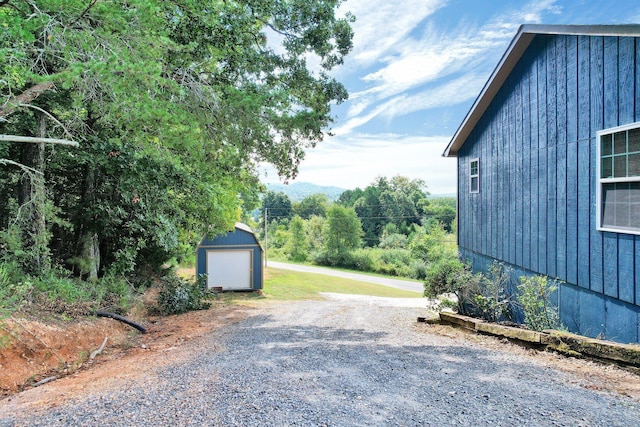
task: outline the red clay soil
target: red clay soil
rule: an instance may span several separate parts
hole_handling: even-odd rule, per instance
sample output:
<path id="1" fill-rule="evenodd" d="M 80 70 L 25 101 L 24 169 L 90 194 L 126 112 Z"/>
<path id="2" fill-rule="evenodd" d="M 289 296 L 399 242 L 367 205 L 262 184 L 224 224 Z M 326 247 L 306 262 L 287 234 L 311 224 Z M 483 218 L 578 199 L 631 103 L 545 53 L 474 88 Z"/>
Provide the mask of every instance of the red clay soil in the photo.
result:
<path id="1" fill-rule="evenodd" d="M 142 334 L 133 328 L 115 320 L 106 318 L 88 318 L 72 321 L 46 321 L 16 317 L 0 322 L 0 399 L 32 387 L 39 381 L 53 377 L 65 377 L 65 386 L 74 388 L 74 382 L 81 384 L 86 381 L 86 375 L 90 373 L 91 379 L 116 377 L 123 372 L 140 371 L 141 361 L 178 347 L 184 342 L 203 335 L 224 325 L 244 318 L 246 309 L 240 306 L 214 304 L 209 310 L 197 311 L 174 316 L 148 318 L 144 320 L 132 318 L 143 324 L 150 332 Z M 108 340 L 102 351 L 91 360 L 91 354 L 101 346 L 106 336 Z M 166 356 L 157 358 L 167 360 Z M 154 361 L 155 366 L 161 362 Z"/>

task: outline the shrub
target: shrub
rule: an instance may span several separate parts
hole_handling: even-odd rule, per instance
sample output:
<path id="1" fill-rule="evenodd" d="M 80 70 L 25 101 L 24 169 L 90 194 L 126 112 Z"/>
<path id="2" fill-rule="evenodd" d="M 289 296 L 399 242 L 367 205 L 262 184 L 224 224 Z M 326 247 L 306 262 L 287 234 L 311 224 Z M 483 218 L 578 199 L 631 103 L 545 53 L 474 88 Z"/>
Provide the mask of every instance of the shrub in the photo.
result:
<path id="1" fill-rule="evenodd" d="M 96 293 L 95 298 L 96 301 L 101 308 L 107 308 L 112 311 L 121 312 L 123 315 L 128 309 L 132 302 L 134 291 L 128 281 L 123 277 L 108 275 L 106 275 L 99 280 L 95 286 L 94 289 Z"/>
<path id="2" fill-rule="evenodd" d="M 20 288 L 14 283 L 12 279 L 9 265 L 4 263 L 0 263 L 0 318 L 8 314 L 19 306 L 21 298 L 20 292 Z"/>
<path id="3" fill-rule="evenodd" d="M 524 312 L 525 322 L 531 329 L 538 331 L 546 329 L 557 329 L 562 328 L 557 308 L 550 303 L 550 295 L 557 290 L 557 280 L 550 282 L 546 276 L 537 275 L 535 276 L 521 276 L 518 288 L 519 292 L 517 299 Z"/>
<path id="4" fill-rule="evenodd" d="M 61 269 L 53 269 L 48 273 L 34 279 L 35 288 L 41 293 L 47 296 L 48 300 L 60 300 L 68 304 L 84 301 L 92 301 L 93 299 L 89 287 L 79 280 L 70 279 L 70 273 L 65 272 Z"/>
<path id="5" fill-rule="evenodd" d="M 160 313 L 166 315 L 183 313 L 188 311 L 206 309 L 210 307 L 210 303 L 203 301 L 205 294 L 205 286 L 206 276 L 202 275 L 195 282 L 188 282 L 184 281 L 175 275 L 169 275 L 161 279 L 161 287 L 158 296 L 158 309 Z"/>
<path id="6" fill-rule="evenodd" d="M 373 269 L 374 261 L 372 257 L 372 253 L 367 249 L 358 249 L 351 252 L 350 257 L 351 266 L 356 269 L 362 271 L 372 271 Z"/>
<path id="7" fill-rule="evenodd" d="M 319 265 L 326 266 L 330 265 L 329 263 L 329 259 L 328 255 L 325 251 L 319 250 L 318 251 L 314 251 L 310 253 L 310 258 L 313 263 Z"/>
<path id="8" fill-rule="evenodd" d="M 416 260 L 412 260 L 410 267 L 410 272 L 409 277 L 420 280 L 424 280 L 426 278 L 427 270 L 427 265 L 424 261 Z"/>
<path id="9" fill-rule="evenodd" d="M 512 269 L 505 267 L 503 263 L 495 261 L 490 265 L 488 275 L 483 278 L 479 292 L 473 298 L 473 300 L 479 315 L 488 321 L 497 322 L 504 319 L 513 319 L 513 302 L 506 289 L 511 275 Z"/>
<path id="10" fill-rule="evenodd" d="M 407 244 L 407 236 L 403 235 L 404 234 L 392 233 L 390 234 L 384 233 L 378 246 L 379 248 L 386 249 L 397 249 L 406 248 Z"/>
<path id="11" fill-rule="evenodd" d="M 468 266 L 461 262 L 458 258 L 452 257 L 444 257 L 429 265 L 426 272 L 425 286 L 424 296 L 431 298 L 436 298 L 444 294 L 454 294 L 457 298 L 457 311 L 462 314 L 473 314 L 470 305 L 473 295 L 477 295 L 482 276 L 478 274 L 473 274 Z"/>

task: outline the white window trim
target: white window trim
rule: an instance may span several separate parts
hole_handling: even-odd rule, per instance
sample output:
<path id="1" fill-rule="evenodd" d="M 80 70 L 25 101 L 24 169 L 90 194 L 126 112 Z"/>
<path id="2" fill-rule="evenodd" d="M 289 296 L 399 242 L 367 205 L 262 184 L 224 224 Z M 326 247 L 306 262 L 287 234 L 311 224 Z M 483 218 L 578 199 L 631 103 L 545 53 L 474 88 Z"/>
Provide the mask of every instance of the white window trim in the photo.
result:
<path id="1" fill-rule="evenodd" d="M 469 162 L 469 171 L 470 175 L 469 177 L 470 193 L 475 194 L 479 193 L 480 187 L 480 163 L 479 158 L 472 158 Z M 477 162 L 477 173 L 474 175 L 471 174 L 471 166 L 473 162 Z M 477 178 L 478 183 L 477 188 L 474 192 L 473 187 L 472 183 L 473 179 L 473 178 Z"/>
<path id="2" fill-rule="evenodd" d="M 607 226 L 602 226 L 602 188 L 603 184 L 616 183 L 640 182 L 640 177 L 610 178 L 601 178 L 601 166 L 602 162 L 601 155 L 601 136 L 631 129 L 640 128 L 640 122 L 634 122 L 634 123 L 601 130 L 596 132 L 596 230 L 624 234 L 640 235 L 640 230 L 632 230 L 619 228 L 615 228 Z"/>

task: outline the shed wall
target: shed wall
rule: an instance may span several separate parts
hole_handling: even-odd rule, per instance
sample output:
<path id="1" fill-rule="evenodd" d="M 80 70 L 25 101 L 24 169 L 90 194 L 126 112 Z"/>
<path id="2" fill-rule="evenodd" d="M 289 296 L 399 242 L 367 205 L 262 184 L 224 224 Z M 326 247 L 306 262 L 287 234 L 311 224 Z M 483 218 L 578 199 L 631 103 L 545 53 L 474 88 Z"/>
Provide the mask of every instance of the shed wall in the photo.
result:
<path id="1" fill-rule="evenodd" d="M 207 251 L 249 250 L 252 251 L 251 264 L 252 275 L 251 277 L 252 289 L 258 290 L 263 288 L 263 264 L 262 249 L 253 234 L 237 228 L 235 231 L 213 238 L 205 237 L 199 245 L 196 252 L 197 271 L 197 275 L 202 275 L 207 273 L 206 269 L 207 263 Z"/>
<path id="2" fill-rule="evenodd" d="M 462 253 L 469 259 L 488 257 L 506 262 L 526 272 L 551 276 L 566 282 L 567 294 L 577 296 L 560 300 L 564 323 L 576 325 L 574 331 L 594 336 L 604 331 L 593 326 L 585 327 L 591 317 L 594 325 L 600 321 L 594 309 L 586 309 L 590 304 L 605 311 L 618 313 L 621 327 L 627 322 L 635 328 L 634 337 L 638 340 L 638 315 L 640 304 L 640 236 L 598 231 L 596 227 L 596 131 L 640 120 L 640 40 L 628 37 L 563 36 L 537 35 L 458 153 L 459 243 Z M 480 193 L 469 193 L 469 160 L 480 158 Z M 583 322 L 568 321 L 569 312 L 581 314 Z"/>

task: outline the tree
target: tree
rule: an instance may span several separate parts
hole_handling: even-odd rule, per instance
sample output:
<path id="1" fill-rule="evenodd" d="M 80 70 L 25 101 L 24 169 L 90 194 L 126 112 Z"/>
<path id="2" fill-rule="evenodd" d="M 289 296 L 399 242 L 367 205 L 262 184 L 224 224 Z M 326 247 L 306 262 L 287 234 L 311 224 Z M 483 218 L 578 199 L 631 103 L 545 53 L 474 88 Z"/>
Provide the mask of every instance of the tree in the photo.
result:
<path id="1" fill-rule="evenodd" d="M 292 204 L 290 198 L 283 192 L 279 192 L 267 191 L 264 195 L 262 201 L 262 213 L 266 212 L 266 215 L 269 221 L 277 220 L 275 221 L 287 220 L 292 217 Z"/>
<path id="2" fill-rule="evenodd" d="M 419 224 L 424 207 L 428 205 L 426 186 L 422 180 L 417 179 L 413 180 L 400 176 L 395 176 L 390 180 L 384 177 L 379 177 L 370 185 L 363 190 L 346 191 L 339 197 L 339 203 L 348 206 L 353 206 L 362 222 L 365 239 L 367 246 L 375 246 L 379 244 L 385 226 L 389 223 L 394 223 L 403 234 L 409 234 L 411 224 Z"/>
<path id="3" fill-rule="evenodd" d="M 305 230 L 306 240 L 308 244 L 308 249 L 310 253 L 318 253 L 322 251 L 324 247 L 324 237 L 323 235 L 324 225 L 326 221 L 324 217 L 317 216 L 313 215 L 310 219 L 306 221 Z"/>
<path id="4" fill-rule="evenodd" d="M 425 218 L 428 220 L 433 219 L 442 224 L 445 230 L 450 233 L 452 230 L 456 216 L 456 199 L 452 197 L 444 197 L 440 198 L 435 198 L 431 200 L 429 204 L 425 207 L 424 212 Z"/>
<path id="5" fill-rule="evenodd" d="M 315 215 L 324 217 L 329 202 L 328 198 L 325 194 L 320 193 L 307 196 L 298 203 L 294 204 L 293 211 L 303 219 L 308 219 L 312 216 Z"/>
<path id="6" fill-rule="evenodd" d="M 357 188 L 353 190 L 346 190 L 340 194 L 339 199 L 338 197 L 337 203 L 342 205 L 346 207 L 354 207 L 355 203 L 359 199 L 364 195 L 364 190 Z"/>
<path id="7" fill-rule="evenodd" d="M 376 186 L 370 185 L 363 190 L 363 194 L 354 204 L 354 209 L 361 221 L 363 229 L 365 242 L 366 246 L 377 246 L 385 223 L 385 217 L 382 211 L 382 207 L 380 201 L 380 191 Z"/>
<path id="8" fill-rule="evenodd" d="M 305 261 L 307 257 L 307 244 L 304 229 L 304 222 L 300 217 L 296 215 L 292 219 L 289 225 L 289 238 L 285 248 L 289 259 L 293 261 Z"/>
<path id="9" fill-rule="evenodd" d="M 46 180 L 51 183 L 47 198 L 58 215 L 46 219 L 45 227 L 54 235 L 50 247 L 55 257 L 75 266 L 79 274 L 85 274 L 87 261 L 98 259 L 101 273 L 112 266 L 120 273 L 146 265 L 157 266 L 194 244 L 203 232 L 227 230 L 238 218 L 241 207 L 252 208 L 258 187 L 257 164 L 262 161 L 271 162 L 285 179 L 294 178 L 305 149 L 319 143 L 331 121 L 330 104 L 346 99 L 347 93 L 328 73 L 351 50 L 351 16 L 336 18 L 335 10 L 340 0 L 246 0 L 231 2 L 150 2 L 143 0 L 104 2 L 73 0 L 0 1 L 0 133 L 34 136 L 39 132 L 34 112 L 43 112 L 47 115 L 46 137 L 71 136 L 81 142 L 81 150 L 56 149 L 56 156 L 48 156 L 52 149 L 45 146 Z M 5 230 L 23 205 L 16 171 L 2 170 L 0 176 L 7 198 L 0 202 L 0 228 Z M 0 143 L 1 156 L 29 166 L 42 154 L 24 152 L 18 145 Z M 306 62 L 309 55 L 318 57 L 322 71 L 312 71 Z M 282 41 L 282 47 L 269 40 L 276 33 Z"/>
<path id="10" fill-rule="evenodd" d="M 325 250 L 331 263 L 338 264 L 347 256 L 349 252 L 360 247 L 363 232 L 361 223 L 353 209 L 343 207 L 338 205 L 333 205 L 327 212 L 327 219 L 325 225 L 324 235 L 325 241 Z"/>

